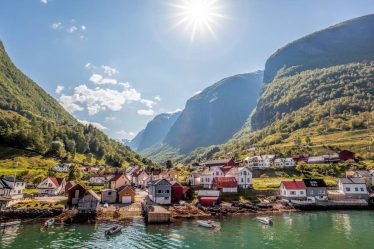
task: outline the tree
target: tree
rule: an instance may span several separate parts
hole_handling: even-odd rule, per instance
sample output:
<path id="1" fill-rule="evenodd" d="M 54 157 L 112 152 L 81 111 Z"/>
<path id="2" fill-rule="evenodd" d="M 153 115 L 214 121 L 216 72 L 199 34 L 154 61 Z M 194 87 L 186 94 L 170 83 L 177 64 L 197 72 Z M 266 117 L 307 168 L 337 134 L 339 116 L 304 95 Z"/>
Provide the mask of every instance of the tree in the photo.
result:
<path id="1" fill-rule="evenodd" d="M 172 164 L 171 160 L 167 160 L 166 163 L 166 168 L 169 169 L 173 168 L 173 162 Z"/>
<path id="2" fill-rule="evenodd" d="M 307 145 L 311 145 L 311 140 L 309 136 L 306 136 L 305 139 L 305 141 Z"/>
<path id="3" fill-rule="evenodd" d="M 73 164 L 70 168 L 69 175 L 68 173 L 67 180 L 70 181 L 75 181 L 80 180 L 83 174 L 81 170 L 81 169 L 74 165 Z"/>

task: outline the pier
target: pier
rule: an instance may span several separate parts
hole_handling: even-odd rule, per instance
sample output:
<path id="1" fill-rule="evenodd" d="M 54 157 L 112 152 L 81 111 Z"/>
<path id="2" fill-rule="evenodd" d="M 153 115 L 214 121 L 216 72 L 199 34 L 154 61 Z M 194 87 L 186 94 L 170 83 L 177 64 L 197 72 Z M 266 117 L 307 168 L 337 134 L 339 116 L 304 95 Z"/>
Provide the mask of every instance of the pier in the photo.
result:
<path id="1" fill-rule="evenodd" d="M 149 224 L 169 223 L 171 222 L 171 213 L 166 207 L 156 204 L 147 202 L 143 202 L 143 208 L 145 217 L 145 221 Z"/>

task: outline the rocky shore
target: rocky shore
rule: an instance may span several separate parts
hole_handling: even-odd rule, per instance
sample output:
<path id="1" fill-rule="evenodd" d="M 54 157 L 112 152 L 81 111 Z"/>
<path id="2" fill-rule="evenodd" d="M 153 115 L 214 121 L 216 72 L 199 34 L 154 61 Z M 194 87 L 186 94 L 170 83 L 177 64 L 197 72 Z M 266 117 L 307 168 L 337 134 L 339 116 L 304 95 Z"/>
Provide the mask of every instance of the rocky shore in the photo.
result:
<path id="1" fill-rule="evenodd" d="M 31 209 L 12 209 L 4 210 L 0 211 L 0 220 L 19 219 L 28 219 L 47 218 L 54 217 L 59 215 L 63 212 L 63 208 L 58 208 L 38 209 L 35 208 Z"/>

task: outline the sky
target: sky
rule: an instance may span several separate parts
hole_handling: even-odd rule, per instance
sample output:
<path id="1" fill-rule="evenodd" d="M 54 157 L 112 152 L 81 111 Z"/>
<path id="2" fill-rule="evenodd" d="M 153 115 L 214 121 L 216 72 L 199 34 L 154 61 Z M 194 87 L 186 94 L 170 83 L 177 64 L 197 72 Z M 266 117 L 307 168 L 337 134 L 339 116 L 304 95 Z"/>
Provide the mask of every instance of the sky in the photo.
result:
<path id="1" fill-rule="evenodd" d="M 91 123 L 115 139 L 132 139 L 156 114 L 183 109 L 186 101 L 193 95 L 223 78 L 234 75 L 263 69 L 267 58 L 279 48 L 294 40 L 310 33 L 349 19 L 368 14 L 374 13 L 374 0 L 199 0 L 158 0 L 0 0 L 0 38 L 12 60 L 21 70 L 61 103 L 72 115 L 85 124 Z"/>

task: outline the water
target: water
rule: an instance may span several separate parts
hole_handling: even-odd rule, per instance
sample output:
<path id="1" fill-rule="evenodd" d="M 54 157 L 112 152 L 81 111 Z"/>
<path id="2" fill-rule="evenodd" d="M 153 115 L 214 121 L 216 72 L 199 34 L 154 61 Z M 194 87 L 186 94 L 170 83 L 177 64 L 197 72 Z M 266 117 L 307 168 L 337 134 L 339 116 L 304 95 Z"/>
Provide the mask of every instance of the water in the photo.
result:
<path id="1" fill-rule="evenodd" d="M 25 248 L 29 249 L 36 248 L 155 248 L 189 248 L 198 249 L 227 248 L 231 249 L 240 248 L 248 248 L 252 249 L 261 248 L 298 248 L 303 249 L 308 248 L 329 249 L 358 248 L 362 249 L 373 248 L 374 216 L 374 211 L 343 211 L 339 212 L 313 212 L 286 214 L 273 216 L 274 226 L 261 225 L 253 216 L 237 217 L 226 217 L 218 220 L 222 227 L 221 231 L 217 232 L 198 226 L 195 221 L 182 221 L 169 225 L 154 225 L 146 226 L 140 218 L 126 223 L 122 233 L 109 237 L 104 236 L 104 230 L 110 226 L 109 224 L 57 226 L 45 232 L 40 232 L 40 224 L 30 224 L 6 229 L 4 233 L 0 234 L 0 248 Z"/>

